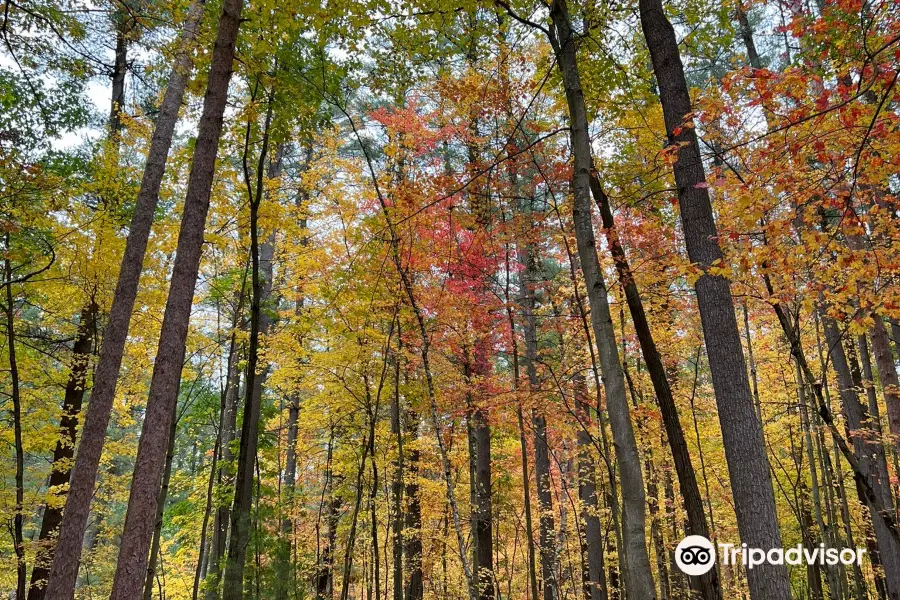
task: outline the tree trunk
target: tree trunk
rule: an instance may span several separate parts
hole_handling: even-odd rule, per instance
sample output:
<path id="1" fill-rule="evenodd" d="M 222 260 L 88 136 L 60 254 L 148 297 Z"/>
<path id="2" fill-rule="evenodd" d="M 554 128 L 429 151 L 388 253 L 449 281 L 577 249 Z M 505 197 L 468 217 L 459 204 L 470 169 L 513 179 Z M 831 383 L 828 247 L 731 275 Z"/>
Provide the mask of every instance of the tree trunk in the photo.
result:
<path id="1" fill-rule="evenodd" d="M 222 461 L 217 476 L 218 485 L 227 484 L 226 470 L 231 464 L 233 460 L 232 444 L 236 436 L 236 422 L 241 376 L 238 366 L 237 330 L 241 317 L 245 293 L 245 281 L 239 293 L 232 324 L 232 330 L 229 348 L 225 388 L 222 393 L 225 401 L 225 411 L 223 417 L 223 423 L 220 429 Z M 207 572 L 205 600 L 214 600 L 218 597 L 219 585 L 221 577 L 221 560 L 225 556 L 228 528 L 230 521 L 230 500 L 222 503 L 217 507 L 213 525 L 213 534 Z"/>
<path id="2" fill-rule="evenodd" d="M 545 416 L 540 408 L 532 408 L 532 423 L 534 434 L 535 472 L 539 510 L 539 547 L 541 558 L 541 579 L 543 583 L 543 600 L 556 600 L 559 592 L 559 582 L 557 578 L 557 559 L 554 529 L 552 481 L 550 470 L 550 457 Z M 536 306 L 534 287 L 538 276 L 536 272 L 536 259 L 533 246 L 527 244 L 521 260 L 523 264 L 522 283 L 523 290 L 522 305 L 524 320 L 525 351 L 524 360 L 530 391 L 534 394 L 540 387 L 536 368 L 537 358 L 537 329 L 535 312 Z"/>
<path id="3" fill-rule="evenodd" d="M 154 130 L 134 211 L 94 378 L 94 383 L 75 462 L 70 477 L 65 509 L 56 547 L 60 551 L 53 555 L 51 571 L 47 588 L 48 600 L 71 600 L 74 595 L 85 527 L 87 522 L 101 455 L 115 394 L 116 385 L 148 240 L 167 158 L 185 89 L 193 64 L 190 50 L 198 31 L 204 4 L 199 0 L 191 6 L 182 36 L 179 52 L 175 59 Z M 28 600 L 42 600 L 37 596 Z"/>
<path id="4" fill-rule="evenodd" d="M 54 450 L 48 487 L 48 497 L 53 498 L 46 503 L 39 536 L 38 547 L 28 592 L 28 600 L 43 600 L 50 569 L 56 533 L 62 520 L 62 499 L 66 496 L 65 487 L 69 482 L 75 448 L 78 422 L 78 416 L 81 412 L 96 327 L 97 307 L 93 302 L 81 311 L 79 330 L 73 346 L 70 372 L 65 391 L 60 420 L 59 437 Z"/>
<path id="5" fill-rule="evenodd" d="M 177 398 L 185 352 L 185 343 L 202 251 L 204 230 L 229 84 L 242 5 L 242 0 L 225 0 L 212 57 L 207 89 L 186 195 L 184 210 L 167 301 L 138 451 L 112 592 L 110 600 L 131 600 L 139 595 L 144 578 L 159 484 L 163 468 L 172 408 Z"/>
<path id="6" fill-rule="evenodd" d="M 293 508 L 297 464 L 296 457 L 296 447 L 298 432 L 298 421 L 300 410 L 300 397 L 294 396 L 289 399 L 288 428 L 284 481 L 284 497 L 282 501 L 282 510 L 286 510 L 288 514 L 282 517 L 276 567 L 275 600 L 286 600 L 289 587 L 293 584 L 294 574 L 291 564 L 293 521 L 291 512 Z M 300 315 L 304 304 L 302 290 L 298 290 L 295 305 L 295 315 Z M 278 156 L 271 172 L 271 176 L 277 175 L 276 166 L 280 168 L 283 145 L 277 151 Z M 297 198 L 297 208 L 303 209 L 303 194 Z M 308 237 L 304 235 L 300 241 L 302 248 L 308 246 Z M 303 218 L 300 225 L 305 231 L 307 219 Z M 268 279 L 272 280 L 271 267 L 269 267 Z M 274 252 L 274 238 L 270 242 Z"/>
<path id="7" fill-rule="evenodd" d="M 15 305 L 12 291 L 13 271 L 9 258 L 10 242 L 9 229 L 5 234 L 4 270 L 5 288 L 5 309 L 9 366 L 11 385 L 11 398 L 13 406 L 13 420 L 15 455 L 15 513 L 13 519 L 12 534 L 17 567 L 16 598 L 24 598 L 27 580 L 27 568 L 23 532 L 24 512 L 24 453 L 22 433 L 22 414 L 20 384 L 16 351 L 15 318 Z"/>
<path id="8" fill-rule="evenodd" d="M 579 257 L 591 307 L 591 317 L 605 391 L 613 438 L 617 454 L 623 501 L 623 536 L 626 571 L 626 591 L 632 600 L 647 600 L 655 598 L 656 594 L 646 543 L 645 520 L 646 503 L 642 471 L 625 391 L 625 383 L 609 309 L 606 286 L 600 269 L 591 217 L 590 176 L 592 161 L 587 113 L 577 65 L 575 41 L 565 0 L 554 0 L 550 11 L 556 33 L 551 38 L 564 84 L 569 112 L 570 131 L 575 163 L 572 182 L 574 194 L 573 216 Z"/>
<path id="9" fill-rule="evenodd" d="M 604 551 L 602 531 L 599 515 L 595 466 L 591 451 L 593 441 L 590 433 L 593 423 L 585 376 L 579 371 L 573 375 L 573 384 L 576 408 L 580 424 L 577 435 L 578 457 L 578 491 L 581 504 L 581 515 L 582 541 L 584 560 L 583 579 L 586 600 L 607 600 L 608 596 L 604 560 Z"/>
<path id="10" fill-rule="evenodd" d="M 250 533 L 250 512 L 253 502 L 254 467 L 257 456 L 260 414 L 263 389 L 266 373 L 264 368 L 258 374 L 259 342 L 260 336 L 267 333 L 271 320 L 269 306 L 272 284 L 272 262 L 274 250 L 274 231 L 262 245 L 259 245 L 258 210 L 265 193 L 264 185 L 273 109 L 274 89 L 269 96 L 260 153 L 257 165 L 255 192 L 250 182 L 250 175 L 245 163 L 245 176 L 249 195 L 250 215 L 251 298 L 250 315 L 250 329 L 243 415 L 234 496 L 231 514 L 231 534 L 228 544 L 228 553 L 224 574 L 223 600 L 240 600 L 243 594 L 244 570 Z M 269 166 L 269 178 L 276 176 L 280 167 L 282 149 L 277 148 L 274 159 Z"/>
<path id="11" fill-rule="evenodd" d="M 703 502 L 683 430 L 661 356 L 655 344 L 639 292 L 624 250 L 615 228 L 614 219 L 609 202 L 596 173 L 591 173 L 591 189 L 595 200 L 599 207 L 610 250 L 613 256 L 647 369 L 651 379 L 662 417 L 679 481 L 688 524 L 686 535 L 700 535 L 709 539 L 710 534 L 704 511 Z M 722 594 L 719 581 L 718 569 L 715 565 L 708 573 L 690 580 L 692 586 L 704 600 L 721 600 Z"/>
<path id="12" fill-rule="evenodd" d="M 173 414 L 169 435 L 168 447 L 165 460 L 165 467 L 157 501 L 157 509 L 146 577 L 143 592 L 143 600 L 151 600 L 152 598 L 161 542 L 162 527 L 165 505 L 167 499 L 174 455 L 177 427 L 177 418 Z"/>
<path id="13" fill-rule="evenodd" d="M 755 413 L 728 279 L 703 273 L 695 287 L 716 399 L 741 540 L 750 546 L 766 550 L 782 546 L 769 465 L 761 427 Z M 689 259 L 704 271 L 723 256 L 717 240 L 717 233 L 696 134 L 689 117 L 692 108 L 674 30 L 664 12 L 661 0 L 641 0 L 639 5 L 642 28 L 647 41 L 659 89 L 669 143 L 681 147 L 674 168 L 683 228 Z M 790 600 L 790 588 L 786 567 L 766 564 L 748 571 L 748 582 L 752 600 Z"/>
<path id="14" fill-rule="evenodd" d="M 121 132 L 122 126 L 121 114 L 125 103 L 125 83 L 128 67 L 128 48 L 129 42 L 128 38 L 135 23 L 133 17 L 125 7 L 116 10 L 113 17 L 115 24 L 116 41 L 114 53 L 114 62 L 111 75 L 111 104 L 108 122 L 111 140 L 116 148 L 118 145 L 118 137 Z"/>
<path id="15" fill-rule="evenodd" d="M 826 525 L 823 513 L 818 471 L 815 454 L 815 449 L 812 438 L 806 390 L 802 369 L 799 362 L 795 360 L 795 374 L 797 379 L 799 407 L 804 446 L 807 460 L 809 464 L 811 491 L 811 497 L 816 524 L 823 539 L 828 547 L 837 547 L 829 529 Z M 832 598 L 840 598 L 840 586 L 836 566 L 825 566 L 826 575 Z M 814 546 L 819 542 L 810 531 L 809 536 Z"/>
<path id="16" fill-rule="evenodd" d="M 422 600 L 424 593 L 424 585 L 422 565 L 422 551 L 423 553 L 420 492 L 418 479 L 419 474 L 420 451 L 418 446 L 419 430 L 419 416 L 413 411 L 408 409 L 405 419 L 409 434 L 414 442 L 413 446 L 409 451 L 406 463 L 406 483 L 404 493 L 406 500 L 406 506 L 404 530 L 404 555 L 406 571 L 406 580 L 404 590 L 404 600 Z"/>
<path id="17" fill-rule="evenodd" d="M 392 600 L 403 600 L 403 504 L 404 454 L 403 434 L 401 426 L 400 375 L 400 365 L 402 346 L 402 337 L 398 329 L 397 335 L 398 341 L 396 350 L 393 355 L 394 367 L 394 386 L 391 407 L 391 433 L 395 437 L 397 449 L 397 457 L 393 465 L 391 489 L 391 527 L 392 575 Z"/>
<path id="18" fill-rule="evenodd" d="M 893 499 L 891 493 L 886 459 L 882 445 L 866 432 L 872 429 L 869 412 L 861 402 L 856 391 L 861 384 L 858 369 L 855 378 L 841 341 L 841 335 L 835 322 L 826 316 L 822 320 L 829 352 L 837 378 L 847 427 L 854 446 L 856 459 L 862 472 L 884 511 L 893 511 Z M 900 543 L 878 510 L 865 500 L 865 494 L 860 492 L 861 498 L 869 507 L 878 549 L 877 556 L 884 568 L 888 599 L 900 599 Z"/>
<path id="19" fill-rule="evenodd" d="M 870 335 L 872 343 L 872 349 L 878 369 L 878 374 L 882 389 L 887 412 L 889 428 L 893 441 L 892 446 L 900 449 L 900 382 L 890 348 L 887 332 L 882 318 L 878 314 L 873 314 L 874 323 L 870 331 Z"/>
<path id="20" fill-rule="evenodd" d="M 214 500 L 213 496 L 221 451 L 222 439 L 222 431 L 226 409 L 226 401 L 224 393 L 221 398 L 218 422 L 218 430 L 216 440 L 214 444 L 212 460 L 209 477 L 207 482 L 206 503 L 201 529 L 201 537 L 197 564 L 195 570 L 192 592 L 192 600 L 198 600 L 200 583 L 205 574 L 205 570 L 209 562 L 208 558 L 210 545 L 208 532 L 209 518 L 212 511 Z"/>
<path id="21" fill-rule="evenodd" d="M 334 492 L 334 476 L 332 462 L 334 450 L 334 434 L 333 429 L 328 444 L 325 478 L 325 489 L 323 495 L 323 510 L 327 529 L 325 546 L 321 553 L 315 579 L 316 600 L 332 600 L 333 590 L 333 582 L 334 562 L 336 547 L 336 535 L 340 506 L 340 497 Z"/>
<path id="22" fill-rule="evenodd" d="M 472 527 L 475 576 L 479 600 L 491 600 L 494 596 L 495 583 L 493 565 L 491 461 L 491 432 L 486 413 L 483 408 L 477 406 L 477 398 L 473 398 L 472 387 L 479 385 L 472 381 L 472 376 L 481 378 L 489 376 L 489 367 L 487 352 L 487 340 L 479 339 L 476 343 L 474 361 L 466 360 L 465 373 L 467 383 L 470 387 L 469 395 L 471 434 L 470 458 L 472 466 L 472 490 L 473 494 L 472 513 Z"/>
<path id="23" fill-rule="evenodd" d="M 276 552 L 276 575 L 274 583 L 274 600 L 286 600 L 293 577 L 293 573 L 291 569 L 291 551 L 292 547 L 291 538 L 293 530 L 293 519 L 290 513 L 292 509 L 296 476 L 296 446 L 298 429 L 299 403 L 299 398 L 290 398 L 289 403 L 286 462 L 283 485 L 284 491 L 282 502 L 282 510 L 289 513 L 281 517 L 278 545 Z"/>

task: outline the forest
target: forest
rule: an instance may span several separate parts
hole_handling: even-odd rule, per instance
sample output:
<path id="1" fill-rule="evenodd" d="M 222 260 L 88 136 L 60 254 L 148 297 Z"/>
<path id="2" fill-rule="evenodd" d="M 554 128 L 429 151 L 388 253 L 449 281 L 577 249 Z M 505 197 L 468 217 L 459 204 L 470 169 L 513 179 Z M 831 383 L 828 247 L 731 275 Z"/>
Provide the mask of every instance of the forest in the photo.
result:
<path id="1" fill-rule="evenodd" d="M 0 578 L 0 596 L 13 600 L 900 600 L 900 0 L 0 0 Z M 790 547 L 802 552 L 858 550 L 858 561 L 772 559 Z"/>

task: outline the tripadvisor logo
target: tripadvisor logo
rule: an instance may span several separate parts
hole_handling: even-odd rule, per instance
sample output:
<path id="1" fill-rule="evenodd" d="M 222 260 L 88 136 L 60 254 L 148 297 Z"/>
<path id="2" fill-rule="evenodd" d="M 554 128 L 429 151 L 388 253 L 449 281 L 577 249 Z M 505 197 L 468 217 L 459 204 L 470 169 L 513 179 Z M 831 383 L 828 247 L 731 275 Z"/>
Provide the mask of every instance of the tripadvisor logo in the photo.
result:
<path id="1" fill-rule="evenodd" d="M 826 548 L 824 544 L 810 549 L 799 544 L 788 549 L 774 548 L 767 550 L 749 547 L 745 544 L 738 545 L 719 542 L 718 547 L 724 565 L 742 565 L 749 569 L 765 564 L 778 565 L 838 565 L 861 565 L 866 548 Z M 703 575 L 711 570 L 716 560 L 716 549 L 711 541 L 702 536 L 692 535 L 683 539 L 675 549 L 675 560 L 678 568 L 687 575 L 696 576 Z"/>
<path id="2" fill-rule="evenodd" d="M 680 570 L 689 576 L 700 576 L 711 570 L 715 562 L 716 556 L 714 545 L 707 538 L 697 535 L 691 535 L 683 539 L 675 549 L 675 561 Z"/>

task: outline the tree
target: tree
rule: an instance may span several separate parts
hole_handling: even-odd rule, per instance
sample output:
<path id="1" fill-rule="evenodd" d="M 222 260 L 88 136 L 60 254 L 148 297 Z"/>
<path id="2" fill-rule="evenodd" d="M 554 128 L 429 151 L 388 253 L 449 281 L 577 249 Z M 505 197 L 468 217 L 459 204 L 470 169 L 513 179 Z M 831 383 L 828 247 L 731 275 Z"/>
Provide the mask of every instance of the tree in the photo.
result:
<path id="1" fill-rule="evenodd" d="M 660 0 L 643 0 L 639 3 L 642 28 L 649 48 L 658 85 L 668 140 L 678 155 L 673 167 L 678 193 L 678 199 L 688 256 L 701 272 L 694 285 L 714 387 L 741 538 L 750 546 L 768 550 L 782 546 L 768 461 L 760 424 L 756 418 L 728 279 L 714 270 L 724 258 L 717 240 L 717 233 L 697 137 L 692 118 L 692 107 L 674 29 L 665 14 Z M 786 568 L 768 564 L 747 573 L 753 599 L 786 599 L 791 596 Z"/>
<path id="2" fill-rule="evenodd" d="M 212 58 L 203 111 L 186 195 L 178 246 L 151 384 L 134 473 L 111 598 L 134 598 L 139 594 L 143 584 L 157 501 L 156 489 L 161 478 L 168 439 L 169 424 L 180 381 L 188 326 L 203 244 L 203 236 L 229 85 L 242 6 L 241 0 L 227 0 L 224 4 Z"/>

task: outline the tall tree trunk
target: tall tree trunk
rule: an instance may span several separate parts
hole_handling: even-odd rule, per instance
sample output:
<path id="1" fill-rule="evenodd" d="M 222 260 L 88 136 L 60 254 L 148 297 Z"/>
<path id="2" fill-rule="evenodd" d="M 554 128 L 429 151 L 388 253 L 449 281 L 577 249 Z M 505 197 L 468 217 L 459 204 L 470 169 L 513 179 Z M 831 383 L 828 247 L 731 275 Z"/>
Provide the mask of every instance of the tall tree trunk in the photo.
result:
<path id="1" fill-rule="evenodd" d="M 419 416 L 412 410 L 407 410 L 405 421 L 407 425 L 407 432 L 413 442 L 413 446 L 409 449 L 408 458 L 405 464 L 406 470 L 404 495 L 406 500 L 406 507 L 404 529 L 404 555 L 406 575 L 404 590 L 404 600 L 422 600 L 424 593 L 424 581 L 422 565 L 422 554 L 423 550 L 420 489 L 418 480 L 419 476 L 420 450 L 418 445 L 419 431 Z"/>
<path id="2" fill-rule="evenodd" d="M 114 147 L 118 148 L 118 140 L 122 127 L 122 111 L 125 105 L 125 84 L 128 67 L 128 56 L 129 36 L 135 24 L 134 18 L 124 6 L 116 9 L 113 18 L 115 25 L 115 32 L 116 42 L 114 52 L 114 61 L 111 76 L 111 104 L 108 122 L 110 137 Z"/>
<path id="3" fill-rule="evenodd" d="M 816 524 L 820 532 L 821 537 L 829 547 L 837 547 L 829 529 L 826 525 L 822 508 L 821 495 L 815 449 L 812 438 L 806 390 L 803 373 L 799 362 L 795 360 L 795 375 L 797 379 L 799 408 L 803 438 L 803 444 L 809 465 L 810 477 L 811 497 Z M 838 598 L 840 594 L 840 587 L 836 568 L 832 566 L 826 566 L 826 575 L 832 598 Z M 810 531 L 809 536 L 814 546 L 818 544 L 818 540 Z"/>
<path id="4" fill-rule="evenodd" d="M 293 508 L 297 469 L 296 448 L 298 432 L 298 421 L 300 410 L 300 397 L 295 395 L 289 399 L 288 416 L 288 429 L 284 481 L 284 497 L 282 501 L 282 510 L 286 510 L 287 514 L 282 516 L 277 562 L 277 567 L 275 586 L 275 600 L 286 600 L 289 587 L 293 584 L 294 572 L 291 566 L 293 519 L 291 512 Z M 295 302 L 295 315 L 301 315 L 304 303 L 302 290 L 298 290 Z M 296 204 L 298 209 L 303 210 L 304 194 L 299 194 Z M 300 241 L 301 247 L 308 247 L 308 236 L 303 235 Z M 306 218 L 302 216 L 300 224 L 302 230 L 306 231 Z M 277 175 L 274 164 L 270 175 Z M 282 146 L 277 152 L 280 156 L 283 152 Z M 281 160 L 277 159 L 279 169 Z M 272 277 L 270 268 L 269 279 Z"/>
<path id="5" fill-rule="evenodd" d="M 218 428 L 207 485 L 206 502 L 201 529 L 201 537 L 192 590 L 192 600 L 198 600 L 200 584 L 204 576 L 205 569 L 209 563 L 208 557 L 210 550 L 208 525 L 214 502 L 214 491 L 223 438 L 222 431 L 226 409 L 226 399 L 223 393 L 221 397 L 218 421 Z"/>
<path id="6" fill-rule="evenodd" d="M 251 277 L 250 333 L 248 343 L 248 355 L 243 413 L 235 488 L 231 516 L 231 533 L 228 544 L 228 554 L 224 571 L 223 600 L 239 600 L 243 594 L 245 562 L 250 533 L 250 512 L 253 502 L 254 467 L 256 463 L 261 405 L 266 369 L 259 370 L 259 337 L 267 333 L 271 319 L 268 304 L 272 288 L 272 263 L 274 248 L 274 231 L 260 246 L 258 221 L 259 208 L 265 192 L 264 187 L 272 121 L 274 89 L 269 95 L 262 137 L 262 144 L 256 168 L 255 190 L 245 161 L 244 169 L 250 207 L 250 243 Z M 282 149 L 278 148 L 268 170 L 269 177 L 275 176 L 280 168 Z M 248 139 L 251 129 L 248 123 Z"/>
<path id="7" fill-rule="evenodd" d="M 92 302 L 81 311 L 78 332 L 73 346 L 69 377 L 66 386 L 60 419 L 59 436 L 54 450 L 48 487 L 48 501 L 45 506 L 38 542 L 39 546 L 31 576 L 27 600 L 43 600 L 50 569 L 56 533 L 62 521 L 63 514 L 61 501 L 66 495 L 65 487 L 69 480 L 75 448 L 78 422 L 78 416 L 81 412 L 96 327 L 97 305 Z"/>
<path id="8" fill-rule="evenodd" d="M 15 456 L 15 512 L 13 518 L 12 534 L 17 567 L 16 598 L 24 598 L 27 580 L 27 567 L 23 534 L 24 510 L 24 453 L 22 433 L 22 413 L 20 383 L 16 350 L 15 317 L 15 305 L 12 290 L 14 273 L 9 259 L 10 253 L 10 234 L 8 229 L 5 235 L 4 267 L 5 291 L 5 308 L 7 343 L 11 388 L 11 398 L 13 406 L 13 421 Z"/>
<path id="9" fill-rule="evenodd" d="M 186 194 L 184 210 L 170 285 L 142 430 L 111 596 L 111 600 L 131 600 L 139 595 L 144 578 L 159 484 L 162 472 L 173 405 L 177 400 L 189 321 L 202 252 L 203 238 L 216 160 L 242 7 L 242 0 L 225 0 L 212 56 L 207 88 Z"/>
<path id="10" fill-rule="evenodd" d="M 648 457 L 646 461 L 646 467 L 648 484 L 649 511 L 651 518 L 651 537 L 656 558 L 659 582 L 659 600 L 670 600 L 672 596 L 668 570 L 669 559 L 663 536 L 663 526 L 660 514 L 660 499 L 658 481 L 652 458 L 648 450 Z"/>
<path id="11" fill-rule="evenodd" d="M 656 595 L 646 542 L 645 521 L 646 503 L 642 471 L 626 396 L 624 378 L 608 304 L 607 291 L 599 265 L 591 215 L 590 175 L 592 164 L 588 118 L 578 69 L 575 43 L 566 0 L 554 0 L 550 10 L 554 28 L 551 38 L 564 84 L 569 112 L 570 133 L 575 162 L 572 181 L 574 196 L 573 216 L 579 257 L 591 307 L 591 318 L 602 374 L 614 444 L 616 448 L 623 500 L 623 536 L 626 571 L 626 590 L 631 599 L 650 600 Z"/>
<path id="12" fill-rule="evenodd" d="M 599 209 L 609 245 L 623 289 L 647 369 L 650 376 L 663 421 L 679 481 L 688 524 L 687 535 L 700 535 L 709 539 L 710 535 L 698 484 L 683 430 L 661 356 L 656 346 L 636 283 L 617 232 L 609 201 L 603 190 L 598 176 L 594 171 L 591 175 L 591 190 Z M 692 586 L 704 600 L 721 600 L 722 594 L 719 581 L 718 569 L 715 565 L 708 573 L 690 580 Z"/>
<path id="13" fill-rule="evenodd" d="M 225 388 L 222 392 L 225 403 L 225 410 L 220 431 L 222 460 L 217 475 L 217 484 L 227 487 L 233 487 L 233 481 L 228 480 L 227 470 L 231 465 L 234 458 L 232 448 L 232 444 L 236 436 L 236 420 L 240 390 L 241 374 L 238 366 L 237 329 L 241 320 L 245 295 L 246 276 L 238 296 L 232 323 L 225 383 Z M 217 507 L 213 525 L 213 534 L 207 572 L 207 579 L 205 583 L 205 600 L 215 600 L 218 596 L 222 568 L 221 561 L 225 555 L 228 530 L 230 522 L 230 498 Z"/>
<path id="14" fill-rule="evenodd" d="M 870 331 L 870 335 L 872 343 L 872 349 L 878 369 L 878 374 L 882 389 L 888 417 L 889 430 L 893 439 L 891 445 L 895 448 L 900 448 L 900 382 L 890 348 L 887 332 L 882 318 L 877 314 L 872 314 L 873 325 Z"/>
<path id="15" fill-rule="evenodd" d="M 831 318 L 823 316 L 822 320 L 829 353 L 836 374 L 846 422 L 854 448 L 859 467 L 880 504 L 880 510 L 893 512 L 893 499 L 891 493 L 886 459 L 882 445 L 867 433 L 873 427 L 868 410 L 860 401 L 856 390 L 862 385 L 858 370 L 855 377 L 845 352 L 837 325 Z M 900 598 L 900 543 L 895 533 L 871 502 L 866 502 L 866 494 L 859 490 L 861 498 L 869 507 L 878 549 L 877 555 L 883 565 L 888 598 L 895 599 Z"/>
<path id="16" fill-rule="evenodd" d="M 473 361 L 467 355 L 464 367 L 466 381 L 469 388 L 468 394 L 470 433 L 470 451 L 472 502 L 473 567 L 475 572 L 478 600 L 489 600 L 493 598 L 495 587 L 493 565 L 491 461 L 491 432 L 487 416 L 484 409 L 477 405 L 478 397 L 472 390 L 480 384 L 472 380 L 473 376 L 480 379 L 489 375 L 489 367 L 487 352 L 487 340 L 482 338 L 477 341 Z"/>
<path id="17" fill-rule="evenodd" d="M 203 2 L 199 0 L 190 7 L 179 49 L 172 68 L 153 134 L 137 198 L 95 374 L 90 403 L 86 412 L 81 439 L 69 482 L 65 508 L 56 546 L 59 552 L 53 554 L 51 570 L 47 587 L 48 600 L 72 600 L 77 577 L 83 538 L 106 432 L 115 395 L 115 391 L 146 249 L 169 149 L 185 89 L 193 64 L 190 50 L 198 31 L 203 9 Z M 42 600 L 39 594 L 30 600 Z"/>
<path id="18" fill-rule="evenodd" d="M 288 400 L 288 427 L 286 456 L 283 486 L 282 510 L 288 512 L 281 517 L 278 545 L 276 552 L 276 575 L 274 583 L 274 600 L 286 600 L 291 585 L 293 581 L 293 572 L 291 568 L 291 560 L 293 521 L 291 513 L 293 505 L 296 475 L 296 447 L 298 430 L 299 398 L 293 397 Z"/>
<path id="19" fill-rule="evenodd" d="M 526 549 L 528 564 L 529 588 L 531 600 L 538 600 L 538 591 L 536 557 L 534 541 L 534 532 L 531 501 L 531 491 L 528 446 L 524 422 L 523 406 L 520 390 L 520 361 L 513 302 L 509 287 L 512 281 L 511 262 L 511 249 L 507 246 L 505 254 L 505 275 L 504 296 L 509 330 L 513 377 L 512 385 L 516 396 L 516 415 L 518 431 L 524 506 Z M 520 283 L 520 305 L 525 307 L 528 282 L 523 279 Z M 520 196 L 519 178 L 513 170 L 510 175 L 511 183 L 516 196 Z M 519 252 L 519 261 L 523 266 L 528 261 L 524 259 L 525 252 L 523 247 Z"/>
<path id="20" fill-rule="evenodd" d="M 592 433 L 593 421 L 585 376 L 579 371 L 573 375 L 573 384 L 575 400 L 575 406 L 580 424 L 577 435 L 578 457 L 578 488 L 581 511 L 582 540 L 584 559 L 584 574 L 583 578 L 586 600 L 607 600 L 608 596 L 604 560 L 604 547 L 599 512 L 595 466 L 591 450 L 593 446 Z"/>
<path id="21" fill-rule="evenodd" d="M 547 435 L 546 419 L 541 408 L 532 408 L 532 423 L 534 435 L 535 471 L 539 509 L 539 546 L 541 558 L 541 577 L 543 584 L 543 600 L 555 600 L 559 593 L 559 582 L 557 576 L 557 557 L 554 528 L 552 482 L 550 468 L 550 452 Z M 524 361 L 531 393 L 536 392 L 540 386 L 536 368 L 537 358 L 537 341 L 536 304 L 534 288 L 537 280 L 535 248 L 527 244 L 520 260 L 523 264 L 522 283 L 523 290 L 522 305 L 524 315 L 524 327 L 525 349 Z"/>
<path id="22" fill-rule="evenodd" d="M 143 600 L 151 600 L 157 568 L 161 543 L 162 526 L 173 464 L 178 420 L 173 414 L 169 435 L 168 447 L 165 459 L 165 466 L 161 484 L 158 495 L 156 516 L 154 522 L 154 528 L 145 582 L 143 592 Z"/>
<path id="23" fill-rule="evenodd" d="M 703 273 L 695 287 L 713 383 L 741 539 L 750 546 L 766 550 L 781 547 L 781 539 L 769 466 L 761 425 L 756 417 L 728 279 Z M 682 223 L 689 259 L 704 271 L 723 256 L 720 248 L 696 133 L 690 120 L 692 107 L 674 29 L 665 14 L 661 0 L 641 0 L 639 6 L 642 28 L 647 41 L 659 89 L 669 143 L 679 145 L 678 159 L 674 167 Z M 766 564 L 748 571 L 748 581 L 752 600 L 790 600 L 790 588 L 786 567 Z"/>
<path id="24" fill-rule="evenodd" d="M 372 556 L 372 579 L 374 598 L 380 600 L 382 599 L 380 573 L 381 566 L 380 564 L 378 534 L 377 496 L 379 484 L 378 468 L 376 457 L 376 451 L 375 420 L 377 417 L 377 411 L 373 417 L 370 435 L 370 445 L 372 480 L 370 483 L 369 495 L 371 548 Z"/>
<path id="25" fill-rule="evenodd" d="M 397 453 L 393 466 L 391 489 L 391 532 L 392 572 L 392 600 L 403 600 L 403 490 L 404 468 L 404 444 L 401 420 L 400 366 L 402 346 L 402 337 L 398 328 L 397 336 L 398 340 L 396 349 L 393 354 L 394 370 L 393 390 L 391 408 L 391 432 L 396 441 Z"/>
<path id="26" fill-rule="evenodd" d="M 333 471 L 334 433 L 332 428 L 327 451 L 325 479 L 325 489 L 323 495 L 323 509 L 326 526 L 326 537 L 325 546 L 320 554 L 318 567 L 315 577 L 316 600 L 332 600 L 333 593 L 334 565 L 336 550 L 336 536 L 340 506 L 340 497 L 334 490 L 335 477 Z"/>

